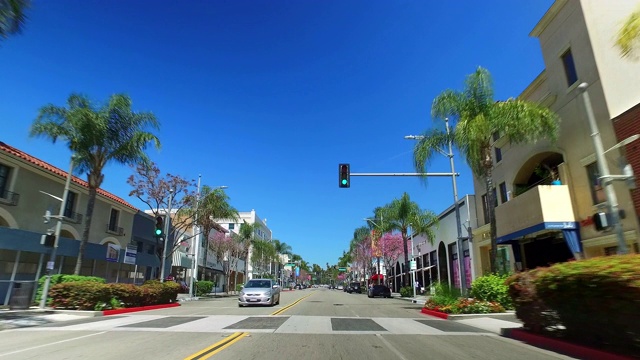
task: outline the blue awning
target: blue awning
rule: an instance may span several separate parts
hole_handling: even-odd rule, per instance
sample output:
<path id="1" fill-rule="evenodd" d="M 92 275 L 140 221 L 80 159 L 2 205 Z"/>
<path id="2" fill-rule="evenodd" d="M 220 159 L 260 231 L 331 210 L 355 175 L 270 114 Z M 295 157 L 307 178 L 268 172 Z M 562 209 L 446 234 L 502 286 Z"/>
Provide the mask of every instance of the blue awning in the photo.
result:
<path id="1" fill-rule="evenodd" d="M 537 232 L 543 230 L 560 230 L 564 231 L 571 230 L 578 230 L 578 222 L 543 222 L 517 231 L 497 238 L 497 243 L 499 244 L 507 242 L 514 239 L 520 238 L 526 235 Z"/>

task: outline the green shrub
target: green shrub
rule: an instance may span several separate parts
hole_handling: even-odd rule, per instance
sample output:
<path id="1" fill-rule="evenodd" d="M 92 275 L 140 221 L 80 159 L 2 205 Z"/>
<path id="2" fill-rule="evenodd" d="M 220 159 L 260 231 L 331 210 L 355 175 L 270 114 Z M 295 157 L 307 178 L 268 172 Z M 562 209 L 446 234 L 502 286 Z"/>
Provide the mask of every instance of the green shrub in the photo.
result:
<path id="1" fill-rule="evenodd" d="M 400 289 L 400 293 L 401 297 L 412 297 L 413 295 L 413 291 L 414 291 L 413 287 L 409 286 L 405 286 L 407 287 L 403 287 Z"/>
<path id="2" fill-rule="evenodd" d="M 107 281 L 103 278 L 90 276 L 86 276 L 65 274 L 55 274 L 51 276 L 49 288 L 50 289 L 56 284 L 69 282 L 86 281 L 104 283 Z M 38 281 L 38 287 L 35 298 L 39 301 L 42 297 L 42 293 L 46 277 L 47 276 L 42 276 Z M 48 304 L 50 303 L 50 299 L 48 299 Z"/>
<path id="3" fill-rule="evenodd" d="M 497 302 L 507 309 L 513 309 L 513 304 L 508 292 L 509 288 L 505 283 L 508 276 L 506 275 L 490 274 L 492 275 L 483 276 L 476 279 L 471 286 L 471 290 L 469 295 L 473 298 L 484 301 Z"/>
<path id="4" fill-rule="evenodd" d="M 439 282 L 434 285 L 435 294 L 429 299 L 435 303 L 441 306 L 453 305 L 457 302 L 461 295 L 460 290 L 455 288 L 450 287 L 447 283 Z"/>
<path id="5" fill-rule="evenodd" d="M 109 287 L 102 283 L 88 281 L 90 282 L 73 282 L 59 283 L 51 287 L 49 292 L 50 298 L 50 305 L 55 308 L 73 309 L 82 310 L 92 310 L 100 303 L 109 303 L 112 297 Z"/>
<path id="6" fill-rule="evenodd" d="M 525 326 L 533 331 L 542 332 L 554 331 L 556 336 L 561 336 L 596 347 L 606 347 L 632 353 L 640 353 L 640 312 L 637 308 L 640 300 L 640 255 L 625 255 L 602 257 L 557 264 L 553 266 L 515 275 L 509 278 L 507 282 L 516 310 L 516 315 L 525 322 Z M 533 312 L 542 315 L 529 315 Z"/>
<path id="7" fill-rule="evenodd" d="M 453 302 L 449 304 L 443 305 L 437 303 L 431 299 L 430 299 L 425 303 L 424 308 L 431 310 L 452 314 L 483 314 L 504 312 L 505 310 L 499 303 L 473 299 L 458 298 Z"/>
<path id="8" fill-rule="evenodd" d="M 208 294 L 212 291 L 214 284 L 212 281 L 199 281 L 195 284 L 196 288 L 196 295 L 199 296 L 204 296 Z"/>
<path id="9" fill-rule="evenodd" d="M 242 284 L 236 284 L 236 291 L 241 291 L 244 285 Z"/>

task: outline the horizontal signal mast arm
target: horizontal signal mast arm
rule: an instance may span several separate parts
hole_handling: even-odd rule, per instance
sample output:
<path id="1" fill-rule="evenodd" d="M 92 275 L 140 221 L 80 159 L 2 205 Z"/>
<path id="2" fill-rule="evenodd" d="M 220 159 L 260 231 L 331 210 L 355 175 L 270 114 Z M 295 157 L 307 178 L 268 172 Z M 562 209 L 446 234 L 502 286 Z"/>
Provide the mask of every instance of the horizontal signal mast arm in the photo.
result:
<path id="1" fill-rule="evenodd" d="M 446 177 L 455 176 L 459 176 L 459 173 L 350 173 L 350 176 L 448 176 Z"/>

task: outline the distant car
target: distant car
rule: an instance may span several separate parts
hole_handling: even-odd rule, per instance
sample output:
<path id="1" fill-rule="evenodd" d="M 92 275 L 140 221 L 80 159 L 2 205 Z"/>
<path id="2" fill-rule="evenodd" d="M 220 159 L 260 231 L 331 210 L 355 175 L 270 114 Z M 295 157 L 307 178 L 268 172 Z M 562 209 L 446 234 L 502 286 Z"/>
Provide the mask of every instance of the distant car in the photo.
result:
<path id="1" fill-rule="evenodd" d="M 346 289 L 344 289 L 343 285 L 338 285 L 337 288 L 337 290 L 345 290 L 346 292 Z"/>
<path id="2" fill-rule="evenodd" d="M 272 306 L 280 303 L 280 287 L 274 280 L 268 279 L 253 279 L 248 281 L 240 292 L 238 299 L 238 306 L 240 307 L 248 305 L 255 305 L 264 304 Z"/>
<path id="3" fill-rule="evenodd" d="M 384 285 L 374 285 L 368 289 L 368 297 L 371 298 L 378 296 L 379 296 L 386 298 L 391 298 L 391 289 Z"/>
<path id="4" fill-rule="evenodd" d="M 347 292 L 350 293 L 362 293 L 362 289 L 360 283 L 356 282 L 352 282 L 351 284 L 350 282 L 348 289 L 347 287 Z"/>

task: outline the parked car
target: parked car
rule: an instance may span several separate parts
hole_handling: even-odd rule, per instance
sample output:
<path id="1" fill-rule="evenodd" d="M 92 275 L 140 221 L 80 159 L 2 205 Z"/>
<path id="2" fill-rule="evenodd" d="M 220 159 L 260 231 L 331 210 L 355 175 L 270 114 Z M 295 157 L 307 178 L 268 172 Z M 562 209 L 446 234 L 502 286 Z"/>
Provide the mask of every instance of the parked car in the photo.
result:
<path id="1" fill-rule="evenodd" d="M 384 285 L 372 285 L 368 290 L 368 297 L 371 298 L 378 296 L 380 296 L 386 298 L 391 298 L 391 292 L 390 288 Z"/>
<path id="2" fill-rule="evenodd" d="M 362 289 L 360 283 L 356 282 L 352 282 L 351 284 L 350 282 L 348 289 L 347 287 L 347 292 L 350 293 L 357 293 L 361 294 L 362 293 Z"/>
<path id="3" fill-rule="evenodd" d="M 272 306 L 280 303 L 280 287 L 274 280 L 268 279 L 253 279 L 248 281 L 240 292 L 238 299 L 238 306 L 240 307 L 248 305 L 253 305 L 266 304 Z"/>

